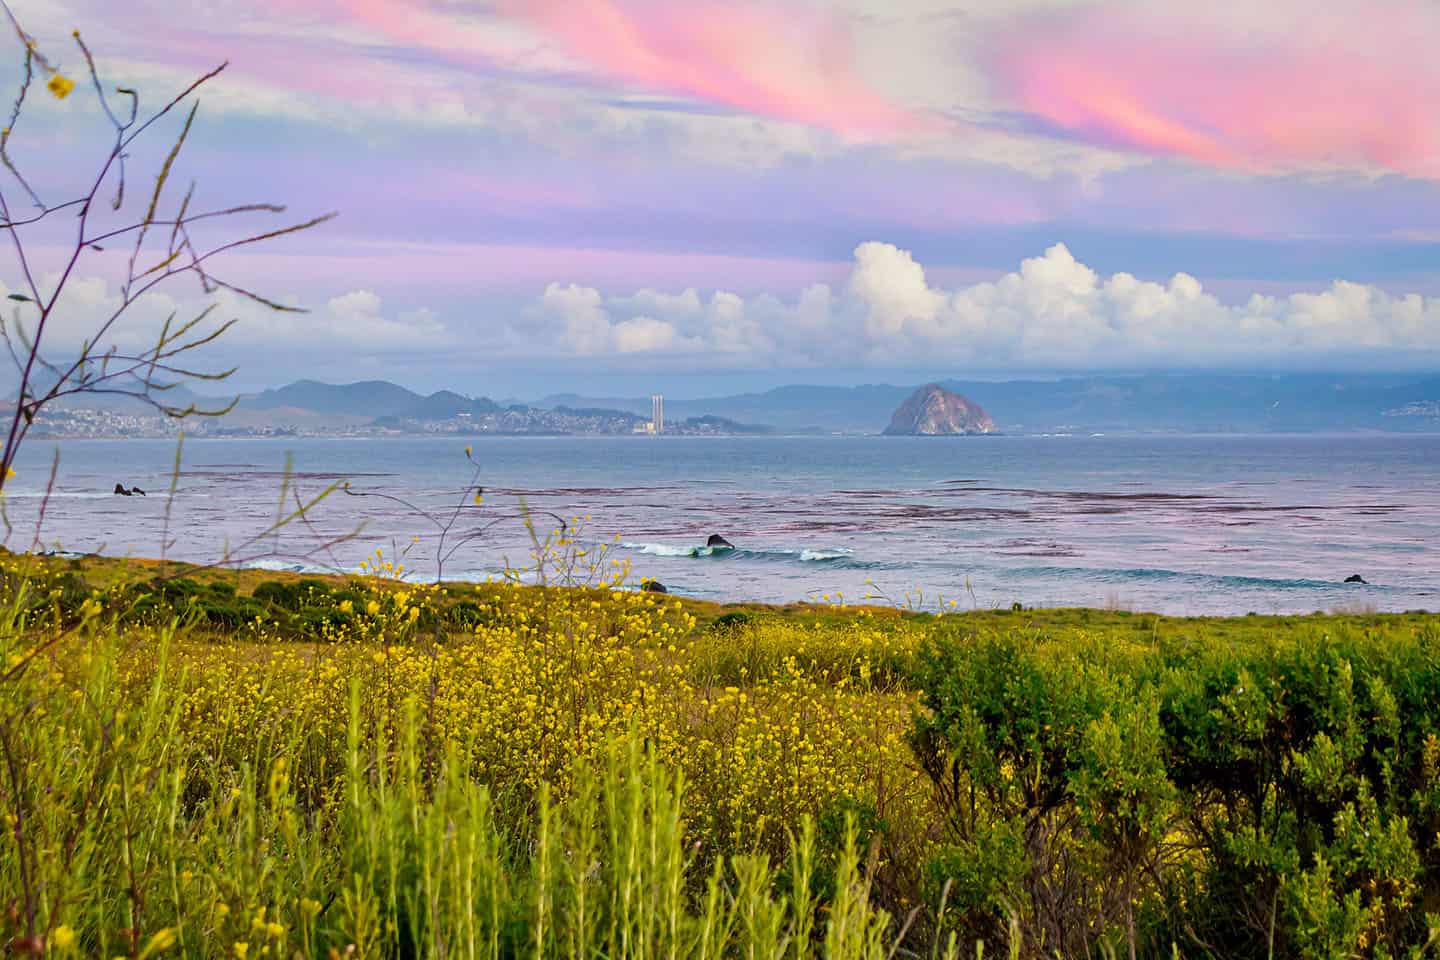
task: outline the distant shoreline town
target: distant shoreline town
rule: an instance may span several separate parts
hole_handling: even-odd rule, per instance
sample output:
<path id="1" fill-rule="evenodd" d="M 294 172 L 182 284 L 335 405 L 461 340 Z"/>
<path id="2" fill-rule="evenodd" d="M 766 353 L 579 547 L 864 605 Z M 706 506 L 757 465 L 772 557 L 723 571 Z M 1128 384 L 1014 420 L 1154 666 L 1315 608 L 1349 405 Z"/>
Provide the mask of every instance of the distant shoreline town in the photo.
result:
<path id="1" fill-rule="evenodd" d="M 171 437 L 183 429 L 187 436 L 217 438 L 444 436 L 654 436 L 658 434 L 685 436 L 733 436 L 772 434 L 769 427 L 742 424 L 719 417 L 697 417 L 665 422 L 658 429 L 653 421 L 623 411 L 605 410 L 540 409 L 518 406 L 480 415 L 461 412 L 447 418 L 381 417 L 367 423 L 286 423 L 283 416 L 266 423 L 234 423 L 227 417 L 194 416 L 179 420 L 165 416 L 81 408 L 49 411 L 36 425 L 35 436 L 56 439 L 134 439 Z"/>
<path id="2" fill-rule="evenodd" d="M 129 397 L 85 397 L 49 405 L 36 421 L 34 435 L 60 439 L 169 437 L 181 430 L 196 437 L 611 436 L 735 436 L 912 433 L 1006 433 L 1010 435 L 1232 433 L 1440 433 L 1440 377 L 1434 374 L 1156 373 L 1151 374 L 1074 376 L 1047 380 L 977 381 L 943 380 L 924 385 L 784 386 L 761 392 L 697 399 L 654 394 L 635 397 L 549 396 L 532 403 L 493 400 L 444 390 L 424 395 L 387 381 L 330 384 L 306 380 L 240 397 L 225 416 L 173 419 Z M 179 387 L 165 393 L 167 405 L 225 406 L 227 400 L 195 395 Z"/>

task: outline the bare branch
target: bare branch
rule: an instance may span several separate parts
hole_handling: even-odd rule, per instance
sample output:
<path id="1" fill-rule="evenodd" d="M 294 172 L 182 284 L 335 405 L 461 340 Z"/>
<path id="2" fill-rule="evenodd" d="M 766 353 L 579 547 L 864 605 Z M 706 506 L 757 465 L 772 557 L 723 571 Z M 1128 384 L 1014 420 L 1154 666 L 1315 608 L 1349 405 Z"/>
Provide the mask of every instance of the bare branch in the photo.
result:
<path id="1" fill-rule="evenodd" d="M 100 104 L 105 114 L 118 133 L 122 132 L 124 127 L 111 110 L 105 95 L 91 51 L 81 37 L 77 29 L 73 35 L 75 42 L 82 52 Z"/>
<path id="2" fill-rule="evenodd" d="M 37 517 L 34 538 L 32 545 L 32 551 L 39 550 L 41 546 L 41 537 L 46 513 L 55 487 L 60 459 L 60 453 L 58 445 L 54 452 L 44 495 L 41 502 Z"/>
<path id="3" fill-rule="evenodd" d="M 166 115 L 176 106 L 182 102 L 203 85 L 216 77 L 228 67 L 228 62 L 225 62 L 201 76 L 169 101 L 162 109 L 131 131 L 123 139 L 120 145 L 122 149 L 127 147 L 151 126 Z"/>
<path id="4" fill-rule="evenodd" d="M 338 212 L 330 212 L 300 223 L 224 244 L 214 248 L 199 258 L 202 262 L 222 253 L 244 246 L 250 245 L 311 229 L 329 221 L 338 216 Z"/>
<path id="5" fill-rule="evenodd" d="M 192 180 L 182 200 L 179 210 L 173 223 L 169 240 L 167 244 L 167 251 L 173 255 L 177 250 L 177 243 L 179 239 L 180 226 L 186 222 L 187 215 L 196 187 L 196 183 Z"/>
<path id="6" fill-rule="evenodd" d="M 122 289 L 127 298 L 132 284 L 136 277 L 135 266 L 150 227 L 153 223 L 158 205 L 172 168 L 188 136 L 198 109 L 198 103 L 193 103 L 176 141 L 165 158 L 156 179 L 155 185 L 144 217 L 136 234 L 125 283 Z M 176 258 L 172 256 L 165 263 L 171 262 Z M 146 274 L 156 272 L 154 268 Z"/>
<path id="7" fill-rule="evenodd" d="M 181 231 L 188 225 L 204 220 L 219 218 L 253 212 L 282 213 L 286 211 L 286 206 L 266 203 L 254 203 L 241 205 L 229 208 L 184 216 L 178 216 L 174 219 L 154 219 L 148 226 L 171 227 Z M 113 229 L 86 239 L 86 245 L 100 243 L 143 229 L 147 224 L 137 222 L 126 226 Z"/>
<path id="8" fill-rule="evenodd" d="M 29 217 L 15 220 L 0 220 L 0 229 L 7 229 L 13 227 L 26 226 L 40 221 L 57 212 L 73 207 L 82 205 L 87 202 L 84 198 L 65 202 L 54 206 L 43 208 L 40 212 Z"/>
<path id="9" fill-rule="evenodd" d="M 162 210 L 166 189 L 199 112 L 195 93 L 227 68 L 225 63 L 201 75 L 142 120 L 139 93 L 123 86 L 107 92 L 93 52 L 77 32 L 75 36 L 103 114 L 115 137 L 85 195 L 45 208 L 8 155 L 8 140 L 26 105 L 38 70 L 61 77 L 3 0 L 0 7 L 24 50 L 22 82 L 12 108 L 9 125 L 0 135 L 0 159 L 40 209 L 33 215 L 14 217 L 0 189 L 0 228 L 9 234 L 29 292 L 14 296 L 33 305 L 17 308 L 10 319 L 0 315 L 0 337 L 21 378 L 0 461 L 0 491 L 16 455 L 41 411 L 55 400 L 80 395 L 129 397 L 171 418 L 222 415 L 235 407 L 236 398 L 202 408 L 197 402 L 167 402 L 166 394 L 185 381 L 223 382 L 234 369 L 204 370 L 188 360 L 189 355 L 221 339 L 238 320 L 213 321 L 214 303 L 182 323 L 168 316 L 153 342 L 142 349 L 121 349 L 112 340 L 116 326 L 139 299 L 181 273 L 197 275 L 207 295 L 224 290 L 276 311 L 297 312 L 296 308 L 235 283 L 214 278 L 209 263 L 225 252 L 310 229 L 332 218 L 331 214 L 246 235 L 202 251 L 193 241 L 191 227 L 197 223 L 253 213 L 281 214 L 286 207 L 271 203 L 249 203 L 195 213 L 195 182 L 190 183 L 173 214 Z M 84 255 L 121 236 L 131 247 L 119 302 L 86 336 L 77 354 L 59 363 L 45 355 L 47 330 Z M 125 202 L 127 153 L 136 140 L 188 100 L 190 105 L 176 138 L 161 163 L 140 221 L 122 226 L 93 231 L 90 217 L 97 197 L 112 175 L 117 178 L 113 207 L 119 211 Z M 22 229 L 70 208 L 78 212 L 74 242 L 54 284 L 43 296 L 27 261 Z M 128 99 L 129 113 L 111 104 L 110 94 Z M 58 97 L 69 93 L 74 84 L 51 82 Z M 21 310 L 38 310 L 32 327 Z M 153 239 L 158 227 L 164 229 L 165 240 Z M 42 389 L 36 382 L 42 375 L 47 381 Z"/>
<path id="10" fill-rule="evenodd" d="M 285 305 L 262 296 L 247 289 L 220 280 L 212 275 L 207 275 L 210 284 L 215 287 L 232 291 L 242 297 L 250 300 L 277 312 L 296 313 L 304 313 L 309 312 L 304 308 Z"/>
<path id="11" fill-rule="evenodd" d="M 23 76 L 20 88 L 12 107 L 8 122 L 0 133 L 0 161 L 19 183 L 34 205 L 43 209 L 43 203 L 13 162 L 8 152 L 9 139 L 20 118 L 23 106 L 33 80 L 33 66 L 36 55 L 33 46 L 27 46 L 23 64 Z M 5 216 L 9 219 L 8 211 Z"/>

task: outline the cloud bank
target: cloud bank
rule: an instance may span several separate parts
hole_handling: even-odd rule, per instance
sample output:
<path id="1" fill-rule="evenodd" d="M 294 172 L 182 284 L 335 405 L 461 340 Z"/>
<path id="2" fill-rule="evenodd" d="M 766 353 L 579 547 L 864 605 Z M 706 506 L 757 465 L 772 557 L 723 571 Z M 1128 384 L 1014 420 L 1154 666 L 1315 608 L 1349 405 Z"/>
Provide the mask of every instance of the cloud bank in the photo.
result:
<path id="1" fill-rule="evenodd" d="M 1003 25 L 986 56 L 992 83 L 1002 100 L 1077 138 L 1157 154 L 1182 156 L 1209 167 L 1252 172 L 1340 169 L 1388 171 L 1426 179 L 1440 178 L 1440 115 L 1433 107 L 1440 95 L 1440 7 L 1423 0 L 1337 0 L 1322 5 L 1276 0 L 1262 5 L 1219 4 L 1177 9 L 1154 4 L 1113 3 L 1060 15 L 1031 16 Z"/>
<path id="2" fill-rule="evenodd" d="M 387 309 L 378 294 L 360 288 L 333 297 L 300 313 L 278 312 L 224 290 L 212 296 L 179 294 L 185 287 L 177 284 L 168 291 L 154 291 L 134 301 L 92 352 L 100 356 L 112 347 L 123 354 L 139 353 L 152 346 L 167 318 L 173 318 L 173 326 L 186 322 L 213 305 L 205 331 L 233 319 L 237 322 L 222 338 L 189 358 L 197 368 L 223 368 L 233 365 L 327 361 L 336 362 L 388 354 L 434 354 L 451 346 L 451 336 L 434 312 L 423 307 L 397 312 Z M 69 279 L 42 346 L 48 358 L 59 358 L 77 350 L 124 303 L 118 287 L 100 276 Z M 34 309 L 28 305 L 9 304 L 7 323 L 18 321 L 33 331 Z M 41 290 L 53 290 L 57 276 L 42 277 Z M 0 301 L 17 291 L 0 281 Z M 296 298 L 281 298 L 296 306 Z"/>
<path id="3" fill-rule="evenodd" d="M 940 362 L 1003 369 L 1087 369 L 1126 367 L 1261 366 L 1293 367 L 1318 362 L 1370 367 L 1381 356 L 1404 356 L 1415 364 L 1440 357 L 1440 298 L 1394 295 L 1374 286 L 1338 280 L 1324 290 L 1279 296 L 1255 294 L 1240 304 L 1223 303 L 1190 274 L 1178 273 L 1164 282 L 1146 281 L 1124 272 L 1103 277 L 1058 243 L 999 279 L 948 290 L 934 286 L 911 253 L 888 243 L 869 242 L 857 246 L 848 280 L 838 289 L 816 283 L 789 300 L 767 295 L 745 298 L 721 290 L 704 297 L 693 288 L 675 294 L 645 289 L 629 296 L 607 296 L 592 287 L 552 282 L 509 333 L 512 341 L 563 354 L 594 357 L 640 354 L 702 357 L 716 367 L 791 367 L 842 364 L 893 367 Z"/>
<path id="4" fill-rule="evenodd" d="M 498 303 L 437 311 L 418 306 L 396 311 L 363 287 L 318 301 L 307 314 L 279 314 L 227 293 L 216 297 L 151 294 L 136 304 L 100 348 L 134 352 L 148 346 L 167 315 L 186 320 L 214 301 L 214 320 L 239 319 L 232 332 L 203 350 L 202 368 L 238 366 L 246 379 L 284 377 L 323 358 L 329 376 L 381 375 L 401 369 L 540 370 L 555 364 L 602 373 L 644 370 L 704 371 L 927 368 L 1005 372 L 1116 369 L 1250 368 L 1415 369 L 1440 365 L 1440 297 L 1393 294 L 1376 286 L 1339 280 L 1322 289 L 1224 302 L 1183 271 L 1159 282 L 1120 272 L 1105 276 L 1075 258 L 1064 244 L 1056 244 L 997 279 L 949 288 L 935 283 L 909 250 L 873 240 L 856 246 L 847 276 L 836 284 L 813 283 L 787 296 L 686 288 L 676 292 L 647 288 L 621 295 L 576 282 L 552 282 L 537 296 L 508 308 Z M 74 350 L 119 303 L 119 291 L 98 277 L 73 279 L 46 342 L 52 357 Z M 0 299 L 13 292 L 0 282 Z"/>
<path id="5" fill-rule="evenodd" d="M 446 64 L 508 80 L 522 79 L 560 87 L 589 86 L 609 92 L 680 98 L 749 115 L 802 124 L 855 139 L 883 138 L 923 126 L 922 118 L 885 95 L 859 71 L 850 21 L 824 4 L 770 0 L 688 0 L 683 4 L 654 0 L 499 0 L 493 4 L 467 0 L 317 0 L 306 6 L 287 0 L 263 0 L 262 5 L 273 17 L 310 28 L 328 23 L 359 29 L 390 49 L 411 51 L 410 58 Z M 389 77 L 364 78 L 363 71 L 347 71 L 345 78 L 300 77 L 314 91 L 362 101 L 392 100 Z"/>

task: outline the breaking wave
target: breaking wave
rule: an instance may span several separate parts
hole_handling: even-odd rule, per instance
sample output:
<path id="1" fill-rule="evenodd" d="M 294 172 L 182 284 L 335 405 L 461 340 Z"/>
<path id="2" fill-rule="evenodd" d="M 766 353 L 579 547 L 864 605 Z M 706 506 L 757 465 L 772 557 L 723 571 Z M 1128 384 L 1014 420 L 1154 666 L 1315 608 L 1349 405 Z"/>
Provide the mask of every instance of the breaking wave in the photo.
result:
<path id="1" fill-rule="evenodd" d="M 333 574 L 337 572 L 333 566 L 281 559 L 271 558 L 260 558 L 240 564 L 241 568 L 274 572 L 283 572 L 313 574 Z"/>
<path id="2" fill-rule="evenodd" d="M 856 569 L 878 568 L 880 564 L 855 559 L 850 548 L 758 549 L 711 547 L 700 545 L 679 545 L 656 543 L 622 542 L 621 548 L 640 554 L 668 558 L 705 558 L 743 560 L 824 564 Z"/>

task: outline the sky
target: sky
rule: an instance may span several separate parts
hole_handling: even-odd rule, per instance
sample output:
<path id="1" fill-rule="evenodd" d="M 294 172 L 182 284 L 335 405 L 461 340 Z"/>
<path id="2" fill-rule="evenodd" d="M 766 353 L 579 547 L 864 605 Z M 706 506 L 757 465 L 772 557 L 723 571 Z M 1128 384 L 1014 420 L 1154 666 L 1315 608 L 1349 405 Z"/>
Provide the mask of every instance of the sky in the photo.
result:
<path id="1" fill-rule="evenodd" d="M 308 233 L 225 254 L 220 272 L 235 283 L 310 312 L 278 315 L 225 291 L 213 298 L 182 276 L 133 307 L 111 336 L 121 348 L 142 343 L 166 315 L 190 316 L 217 301 L 217 316 L 241 321 L 207 352 L 246 390 L 305 376 L 334 381 L 384 377 L 414 387 L 529 399 L 549 393 L 708 395 L 794 382 L 847 383 L 1138 370 L 1440 370 L 1440 31 L 1440 5 L 1430 0 L 1356 0 L 1181 3 L 1120 0 L 445 0 L 8 0 L 41 49 L 68 74 L 85 79 L 71 29 L 81 29 L 107 86 L 133 86 L 152 110 L 220 61 L 229 67 L 205 87 L 174 183 L 195 181 L 197 210 L 255 201 L 284 203 L 293 219 L 334 211 L 339 217 Z M 93 90 L 82 83 L 67 99 L 32 95 L 9 150 L 47 203 L 82 192 L 105 148 L 106 124 Z M 118 303 L 123 252 L 88 250 L 69 278 L 52 344 L 73 347 Z M 131 156 L 128 212 L 137 213 L 182 117 L 160 123 Z M 70 224 L 51 222 L 25 234 L 39 283 L 55 284 L 65 263 Z M 11 249 L 0 254 L 0 294 L 23 290 Z M 209 224 L 217 243 L 273 220 Z M 0 58 L 0 83 L 19 84 L 19 46 Z"/>

